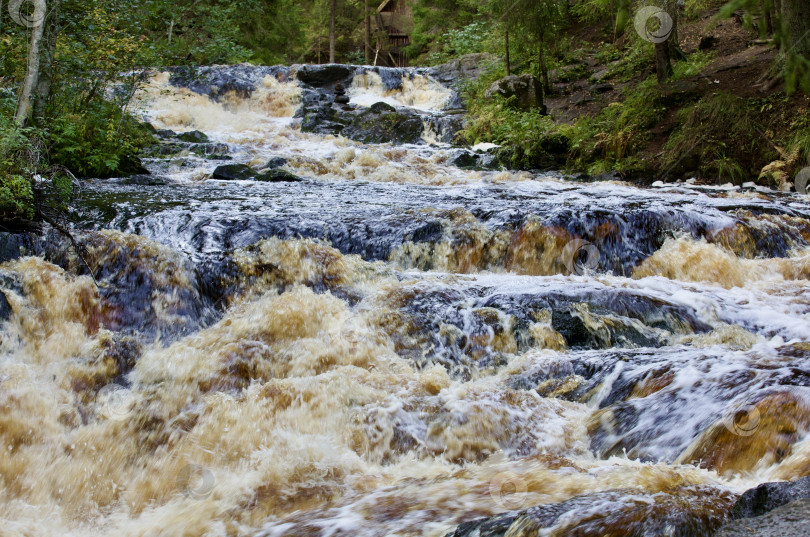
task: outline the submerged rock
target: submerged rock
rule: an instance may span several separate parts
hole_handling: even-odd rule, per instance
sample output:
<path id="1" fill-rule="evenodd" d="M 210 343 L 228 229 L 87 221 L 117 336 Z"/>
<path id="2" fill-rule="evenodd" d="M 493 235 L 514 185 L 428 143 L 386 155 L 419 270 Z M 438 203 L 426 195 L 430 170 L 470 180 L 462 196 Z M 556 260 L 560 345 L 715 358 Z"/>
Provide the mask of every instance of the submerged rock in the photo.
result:
<path id="1" fill-rule="evenodd" d="M 274 157 L 269 160 L 265 166 L 266 168 L 273 169 L 281 167 L 287 164 L 287 159 L 280 157 Z"/>

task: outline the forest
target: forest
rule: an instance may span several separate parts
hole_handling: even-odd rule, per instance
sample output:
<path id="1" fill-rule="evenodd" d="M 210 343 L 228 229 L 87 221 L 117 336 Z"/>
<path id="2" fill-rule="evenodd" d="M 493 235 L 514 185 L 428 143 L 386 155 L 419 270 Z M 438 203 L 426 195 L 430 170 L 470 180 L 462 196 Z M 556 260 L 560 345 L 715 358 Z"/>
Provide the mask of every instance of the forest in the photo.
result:
<path id="1" fill-rule="evenodd" d="M 768 163 L 781 162 L 781 177 L 766 179 L 776 187 L 809 155 L 810 133 L 803 95 L 810 87 L 810 7 L 800 0 L 668 0 L 660 5 L 674 20 L 671 39 L 657 45 L 635 31 L 633 14 L 645 4 L 627 0 L 486 0 L 419 0 L 412 2 L 413 26 L 406 52 L 411 66 L 432 66 L 473 53 L 488 53 L 484 75 L 463 87 L 470 119 L 457 143 L 492 142 L 504 146 L 501 162 L 512 168 L 567 170 L 593 176 L 618 173 L 622 178 L 671 178 L 688 171 L 719 182 L 757 180 Z M 0 154 L 3 162 L 0 210 L 7 221 L 21 221 L 58 211 L 80 178 L 125 175 L 139 170 L 138 152 L 153 141 L 152 133 L 129 114 L 129 103 L 146 70 L 170 66 L 250 63 L 262 65 L 339 62 L 355 64 L 372 63 L 373 45 L 364 23 L 377 8 L 367 1 L 329 0 L 185 0 L 166 2 L 159 0 L 52 0 L 47 2 L 7 0 L 0 15 Z M 614 81 L 608 105 L 561 115 L 522 110 L 483 96 L 490 84 L 504 75 L 530 73 L 541 81 L 546 99 L 553 102 L 562 85 L 572 86 L 582 76 L 596 84 L 595 71 Z M 746 33 L 747 46 L 754 39 L 771 51 L 757 73 L 732 81 L 729 88 L 672 88 L 700 77 L 729 52 L 702 47 L 693 34 L 710 32 L 734 18 Z M 684 160 L 685 143 L 698 131 L 705 142 Z M 765 137 L 754 131 L 753 124 L 762 124 Z M 654 130 L 665 123 L 666 136 Z"/>

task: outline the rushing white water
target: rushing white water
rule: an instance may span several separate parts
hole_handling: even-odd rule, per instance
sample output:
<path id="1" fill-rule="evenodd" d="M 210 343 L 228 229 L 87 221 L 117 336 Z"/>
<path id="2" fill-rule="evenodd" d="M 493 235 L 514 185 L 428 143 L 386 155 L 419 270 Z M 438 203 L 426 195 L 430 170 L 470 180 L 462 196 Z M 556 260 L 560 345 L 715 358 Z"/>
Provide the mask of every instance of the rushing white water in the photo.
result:
<path id="1" fill-rule="evenodd" d="M 810 474 L 810 202 L 797 196 L 737 188 L 720 190 L 683 184 L 646 189 L 619 183 L 573 184 L 556 175 L 458 169 L 449 162 L 450 147 L 365 145 L 339 137 L 301 133 L 293 116 L 302 97 L 298 83 L 267 73 L 250 97 L 227 92 L 216 100 L 172 85 L 169 74 L 157 75 L 138 97 L 138 108 L 159 128 L 203 131 L 237 162 L 260 168 L 272 157 L 286 158 L 284 169 L 305 178 L 299 183 L 222 182 L 209 178 L 220 162 L 186 152 L 147 162 L 168 184 L 89 183 L 77 212 L 82 257 L 56 243 L 42 257 L 29 257 L 3 264 L 0 281 L 13 311 L 0 339 L 0 535 L 373 536 L 444 535 L 462 521 L 537 505 L 573 501 L 557 531 L 591 520 L 594 534 L 622 534 L 643 518 L 664 528 L 669 515 L 694 528 L 715 528 L 740 492 L 761 482 Z M 394 94 L 372 72 L 350 89 L 352 103 L 371 104 L 382 98 L 436 112 L 446 105 L 449 93 L 421 74 L 408 77 Z"/>

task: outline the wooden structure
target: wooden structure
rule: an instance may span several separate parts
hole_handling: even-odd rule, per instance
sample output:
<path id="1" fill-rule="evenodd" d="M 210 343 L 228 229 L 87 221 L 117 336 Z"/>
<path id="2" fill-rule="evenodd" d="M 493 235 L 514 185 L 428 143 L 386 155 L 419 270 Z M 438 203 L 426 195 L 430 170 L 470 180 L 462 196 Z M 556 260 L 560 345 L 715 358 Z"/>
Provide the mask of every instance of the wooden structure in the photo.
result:
<path id="1" fill-rule="evenodd" d="M 372 58 L 375 65 L 394 67 L 406 67 L 408 63 L 408 57 L 403 48 L 410 44 L 410 32 L 413 26 L 412 14 L 410 0 L 384 0 L 372 15 L 371 28 L 374 43 L 372 47 Z"/>

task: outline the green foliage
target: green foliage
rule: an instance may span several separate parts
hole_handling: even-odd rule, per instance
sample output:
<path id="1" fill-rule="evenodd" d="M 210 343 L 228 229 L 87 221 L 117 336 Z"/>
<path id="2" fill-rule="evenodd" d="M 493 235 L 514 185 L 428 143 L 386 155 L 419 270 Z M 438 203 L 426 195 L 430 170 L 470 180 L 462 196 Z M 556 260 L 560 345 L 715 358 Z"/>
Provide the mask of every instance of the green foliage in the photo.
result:
<path id="1" fill-rule="evenodd" d="M 696 51 L 688 56 L 686 61 L 675 62 L 673 65 L 673 73 L 670 80 L 677 80 L 700 74 L 713 60 L 716 55 L 712 52 L 708 52 Z"/>
<path id="2" fill-rule="evenodd" d="M 619 7 L 619 0 L 582 0 L 574 4 L 571 8 L 572 13 L 580 20 L 587 23 L 595 23 L 615 16 Z"/>
<path id="3" fill-rule="evenodd" d="M 676 130 L 665 146 L 666 156 L 663 166 L 675 176 L 685 170 L 697 170 L 705 177 L 713 177 L 719 182 L 740 182 L 746 177 L 756 173 L 766 164 L 776 159 L 778 155 L 768 139 L 757 126 L 756 112 L 747 100 L 722 92 L 714 95 L 706 96 L 693 106 L 682 110 L 678 113 Z"/>
<path id="4" fill-rule="evenodd" d="M 447 53 L 454 56 L 461 56 L 466 54 L 484 52 L 483 44 L 490 31 L 490 26 L 487 22 L 479 21 L 465 26 L 458 30 L 451 30 L 444 35 L 445 47 Z"/>
<path id="5" fill-rule="evenodd" d="M 583 116 L 571 130 L 571 159 L 568 165 L 579 169 L 586 167 L 592 162 L 601 160 L 607 162 L 609 168 L 614 169 L 625 167 L 622 162 L 634 156 L 637 151 L 642 148 L 649 136 L 649 130 L 662 118 L 666 108 L 659 103 L 658 90 L 655 77 L 650 76 L 635 88 L 627 91 L 624 101 L 610 104 L 594 117 Z"/>
<path id="6" fill-rule="evenodd" d="M 21 129 L 15 125 L 9 116 L 0 115 L 0 219 L 31 219 L 34 215 L 34 201 L 31 183 L 31 178 L 36 171 L 39 149 L 32 140 L 37 134 L 30 129 Z"/>
<path id="7" fill-rule="evenodd" d="M 65 113 L 55 118 L 48 134 L 51 145 L 51 157 L 53 161 L 66 167 L 77 176 L 88 177 L 109 177 L 136 172 L 139 166 L 135 156 L 141 148 L 152 142 L 151 134 L 118 107 L 108 101 L 98 100 L 80 113 Z"/>
<path id="8" fill-rule="evenodd" d="M 480 10 L 482 4 L 466 0 L 415 0 L 412 5 L 414 24 L 411 34 L 411 43 L 406 50 L 415 63 L 438 63 L 448 58 L 445 48 L 446 43 L 443 37 L 453 28 L 462 28 L 484 18 Z"/>

